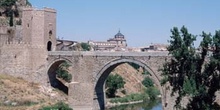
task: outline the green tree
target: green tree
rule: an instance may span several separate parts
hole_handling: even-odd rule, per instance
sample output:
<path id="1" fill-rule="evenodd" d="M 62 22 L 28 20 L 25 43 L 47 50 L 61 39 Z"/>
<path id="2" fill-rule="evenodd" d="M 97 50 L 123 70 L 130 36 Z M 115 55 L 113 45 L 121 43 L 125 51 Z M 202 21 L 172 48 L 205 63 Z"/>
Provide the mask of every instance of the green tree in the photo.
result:
<path id="1" fill-rule="evenodd" d="M 153 87 L 148 87 L 145 91 L 147 95 L 148 95 L 151 100 L 155 100 L 158 96 L 160 93 L 160 92 L 157 88 L 152 86 Z"/>
<path id="2" fill-rule="evenodd" d="M 9 24 L 11 28 L 14 24 L 13 21 L 14 23 L 13 18 L 13 14 L 10 14 L 10 17 Z M 11 11 L 11 13 L 12 13 L 12 12 Z"/>
<path id="3" fill-rule="evenodd" d="M 0 0 L 0 7 L 5 11 L 3 13 L 7 16 L 5 17 L 9 17 L 9 25 L 12 26 L 14 25 L 13 20 L 14 17 L 19 17 L 19 13 L 17 3 L 16 5 L 17 0 Z M 26 5 L 32 6 L 31 5 L 31 3 L 27 0 L 26 1 Z"/>
<path id="4" fill-rule="evenodd" d="M 66 62 L 61 63 L 58 68 L 56 72 L 57 73 L 57 77 L 62 79 L 68 82 L 71 82 L 72 78 L 72 76 L 73 75 L 69 74 L 69 70 L 68 69 L 71 65 L 65 61 Z"/>
<path id="5" fill-rule="evenodd" d="M 13 22 L 14 16 L 17 17 L 19 16 L 19 13 L 17 8 L 16 3 L 17 0 L 1 0 L 0 3 L 0 8 L 1 6 L 4 10 L 4 12 L 3 13 L 7 16 L 5 17 L 9 17 L 9 24 L 11 27 L 15 24 Z M 16 8 L 11 8 L 14 6 Z"/>
<path id="6" fill-rule="evenodd" d="M 106 93 L 108 97 L 115 97 L 115 92 L 116 94 L 117 90 L 124 87 L 125 82 L 121 76 L 117 74 L 114 75 L 110 74 L 107 79 L 106 82 L 106 86 L 107 90 Z"/>
<path id="7" fill-rule="evenodd" d="M 16 5 L 16 0 L 1 0 L 0 3 L 0 8 L 1 6 L 4 10 L 3 14 L 4 12 L 6 16 L 9 17 L 11 18 L 9 19 L 13 19 L 11 17 L 15 14 L 13 13 L 17 13 L 17 10 L 16 9 L 12 9 L 12 7 Z"/>
<path id="8" fill-rule="evenodd" d="M 0 6 L 3 7 L 10 7 L 14 5 L 15 5 L 15 4 L 17 0 L 1 0 L 0 2 Z"/>
<path id="9" fill-rule="evenodd" d="M 180 31 L 175 26 L 171 31 L 172 35 L 171 37 L 170 44 L 168 48 L 169 53 L 172 57 L 170 61 L 164 64 L 163 69 L 162 67 L 162 72 L 164 79 L 162 80 L 162 84 L 166 84 L 167 81 L 172 87 L 172 91 L 171 96 L 175 93 L 179 94 L 177 95 L 175 107 L 178 109 L 183 109 L 180 103 L 183 97 L 190 97 L 189 102 L 186 109 L 199 110 L 206 110 L 219 109 L 219 105 L 214 102 L 216 97 L 215 94 L 220 88 L 220 79 L 219 81 L 220 76 L 219 71 L 220 73 L 220 31 L 216 31 L 216 33 L 212 38 L 211 34 L 206 34 L 204 31 L 201 36 L 203 38 L 200 45 L 201 51 L 198 52 L 197 53 L 193 43 L 196 39 L 196 37 L 188 32 L 187 28 L 183 26 Z M 213 48 L 212 54 L 209 56 L 210 61 L 206 63 L 205 60 L 208 56 L 208 51 L 212 46 Z"/>
<path id="10" fill-rule="evenodd" d="M 142 84 L 146 87 L 153 87 L 154 86 L 154 82 L 148 77 L 145 77 L 143 81 L 142 80 Z"/>
<path id="11" fill-rule="evenodd" d="M 81 48 L 82 46 L 83 51 L 90 51 L 91 50 L 91 46 L 87 43 L 81 43 Z"/>

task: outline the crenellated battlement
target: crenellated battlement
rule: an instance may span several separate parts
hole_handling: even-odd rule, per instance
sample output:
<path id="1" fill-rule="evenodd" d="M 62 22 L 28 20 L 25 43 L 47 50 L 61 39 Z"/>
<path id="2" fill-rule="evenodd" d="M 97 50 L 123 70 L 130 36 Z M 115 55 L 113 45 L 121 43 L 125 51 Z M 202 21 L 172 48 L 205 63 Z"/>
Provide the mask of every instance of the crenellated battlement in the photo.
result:
<path id="1" fill-rule="evenodd" d="M 56 10 L 52 8 L 45 7 L 41 10 L 48 12 L 51 12 L 56 13 Z"/>
<path id="2" fill-rule="evenodd" d="M 41 9 L 35 8 L 37 7 L 33 7 L 25 6 L 27 7 L 23 7 L 22 10 L 25 11 L 42 11 L 49 12 L 56 13 L 56 10 L 52 8 L 46 7 L 45 7 Z"/>

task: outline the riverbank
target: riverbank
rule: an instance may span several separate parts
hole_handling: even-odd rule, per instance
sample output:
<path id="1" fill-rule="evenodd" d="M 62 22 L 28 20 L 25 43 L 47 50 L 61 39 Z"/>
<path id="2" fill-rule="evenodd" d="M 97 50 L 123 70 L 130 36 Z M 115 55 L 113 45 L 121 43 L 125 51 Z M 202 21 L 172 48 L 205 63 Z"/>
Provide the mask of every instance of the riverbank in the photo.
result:
<path id="1" fill-rule="evenodd" d="M 106 108 L 109 108 L 117 106 L 126 105 L 134 104 L 143 103 L 145 101 L 141 100 L 139 101 L 126 102 L 122 102 L 112 103 L 109 101 L 107 101 L 106 106 Z"/>
<path id="2" fill-rule="evenodd" d="M 113 107 L 107 108 L 105 109 L 108 110 L 162 110 L 162 107 L 161 100 L 157 99 L 159 100 L 154 100 L 144 101 L 141 103 L 128 104 L 124 105 L 118 105 Z"/>

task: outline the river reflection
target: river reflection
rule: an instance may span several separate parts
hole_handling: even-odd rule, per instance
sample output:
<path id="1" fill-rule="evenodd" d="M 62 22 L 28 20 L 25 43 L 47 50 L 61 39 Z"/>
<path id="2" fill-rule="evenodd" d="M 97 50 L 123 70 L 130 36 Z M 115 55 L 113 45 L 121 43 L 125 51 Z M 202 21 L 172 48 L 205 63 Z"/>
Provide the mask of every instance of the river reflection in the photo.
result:
<path id="1" fill-rule="evenodd" d="M 157 101 L 150 101 L 142 103 L 137 104 L 127 105 L 118 106 L 107 109 L 105 110 L 162 110 L 162 106 L 161 101 L 155 100 Z"/>

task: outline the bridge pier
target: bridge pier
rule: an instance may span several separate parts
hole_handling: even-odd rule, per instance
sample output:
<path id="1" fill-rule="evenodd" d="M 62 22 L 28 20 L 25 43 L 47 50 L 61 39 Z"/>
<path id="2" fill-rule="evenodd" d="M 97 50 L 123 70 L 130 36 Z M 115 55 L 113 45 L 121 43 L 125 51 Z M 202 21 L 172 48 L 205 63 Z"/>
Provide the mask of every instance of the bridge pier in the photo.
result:
<path id="1" fill-rule="evenodd" d="M 94 89 L 93 84 L 89 83 L 72 82 L 69 85 L 69 95 L 68 100 L 70 107 L 74 109 L 75 110 L 93 110 L 93 105 Z"/>

